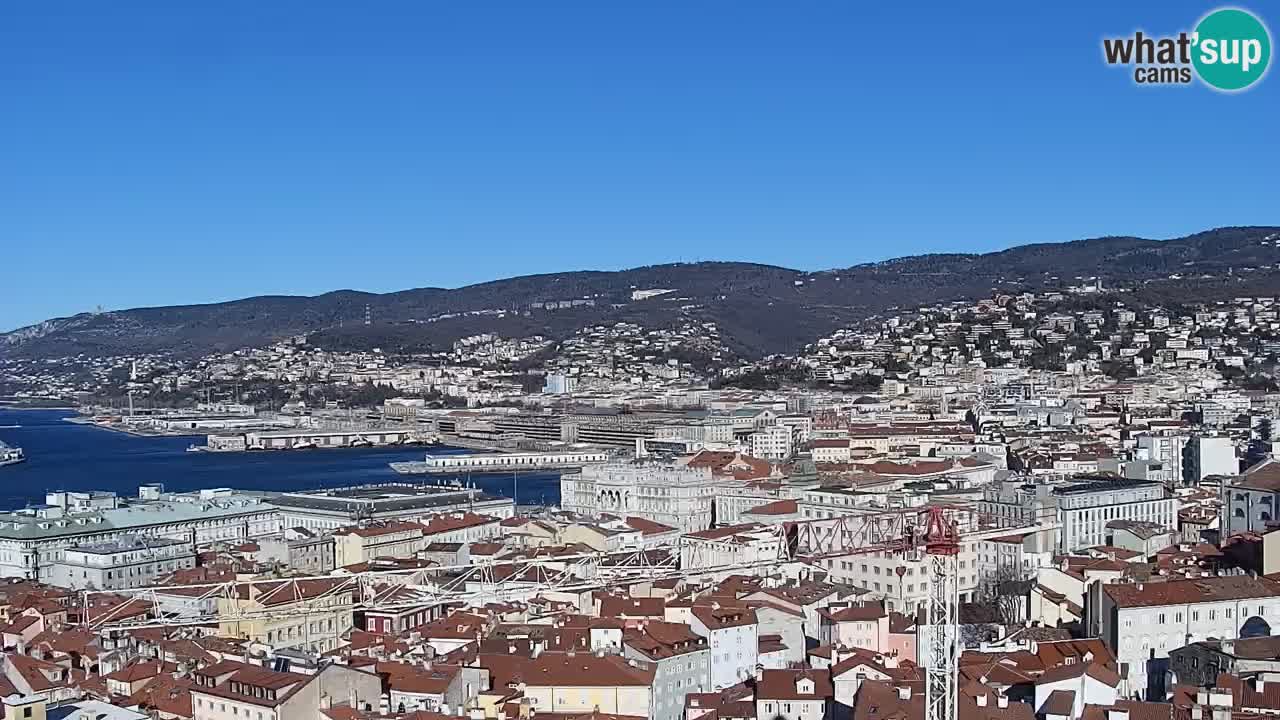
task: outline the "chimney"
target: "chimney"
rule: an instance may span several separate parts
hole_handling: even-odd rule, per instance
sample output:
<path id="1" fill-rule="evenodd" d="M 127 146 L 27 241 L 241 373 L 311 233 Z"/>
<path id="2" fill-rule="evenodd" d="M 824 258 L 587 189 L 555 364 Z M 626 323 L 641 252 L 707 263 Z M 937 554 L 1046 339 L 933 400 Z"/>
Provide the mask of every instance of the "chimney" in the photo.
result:
<path id="1" fill-rule="evenodd" d="M 1258 675 L 1253 678 L 1253 686 L 1255 691 L 1262 694 L 1265 690 L 1266 682 L 1262 676 Z"/>
<path id="2" fill-rule="evenodd" d="M 986 707 L 988 699 L 987 700 L 987 695 L 984 693 L 975 697 L 975 700 L 978 707 Z"/>
<path id="3" fill-rule="evenodd" d="M 897 686 L 897 692 L 898 698 L 903 701 L 910 701 L 912 694 L 912 689 L 908 686 Z"/>
<path id="4" fill-rule="evenodd" d="M 1000 694 L 996 696 L 997 698 L 997 708 L 1008 708 L 1008 699 L 1004 694 Z"/>

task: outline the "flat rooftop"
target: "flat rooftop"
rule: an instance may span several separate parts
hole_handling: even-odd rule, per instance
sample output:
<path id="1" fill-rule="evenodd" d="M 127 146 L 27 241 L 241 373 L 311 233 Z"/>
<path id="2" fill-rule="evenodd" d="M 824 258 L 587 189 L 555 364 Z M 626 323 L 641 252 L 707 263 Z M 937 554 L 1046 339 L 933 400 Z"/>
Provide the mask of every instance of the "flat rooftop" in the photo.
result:
<path id="1" fill-rule="evenodd" d="M 1054 488 L 1056 494 L 1064 495 L 1150 487 L 1163 484 L 1158 482 L 1117 477 L 1112 478 L 1096 477 L 1084 477 Z"/>
<path id="2" fill-rule="evenodd" d="M 69 549 L 91 554 L 108 554 L 188 544 L 185 540 L 135 536 L 130 536 L 111 541 L 78 545 Z"/>
<path id="3" fill-rule="evenodd" d="M 389 512 L 450 506 L 473 502 L 486 502 L 499 501 L 506 498 L 478 490 L 455 486 L 416 485 L 392 483 L 377 485 L 358 486 L 315 491 L 288 493 L 277 496 L 271 502 L 277 506 L 335 512 L 346 512 L 362 510 L 377 512 Z"/>

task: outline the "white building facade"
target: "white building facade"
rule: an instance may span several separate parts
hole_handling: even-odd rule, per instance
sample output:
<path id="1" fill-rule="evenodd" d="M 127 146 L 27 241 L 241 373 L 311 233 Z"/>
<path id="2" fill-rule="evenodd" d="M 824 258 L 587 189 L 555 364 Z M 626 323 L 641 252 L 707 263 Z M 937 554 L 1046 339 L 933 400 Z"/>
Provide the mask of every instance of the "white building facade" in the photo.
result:
<path id="1" fill-rule="evenodd" d="M 561 478 L 561 505 L 564 510 L 589 515 L 605 513 L 623 516 L 635 516 L 661 523 L 686 532 L 705 530 L 711 525 L 717 480 L 709 468 L 690 468 L 680 464 L 635 461 L 583 467 L 581 474 L 564 474 Z"/>

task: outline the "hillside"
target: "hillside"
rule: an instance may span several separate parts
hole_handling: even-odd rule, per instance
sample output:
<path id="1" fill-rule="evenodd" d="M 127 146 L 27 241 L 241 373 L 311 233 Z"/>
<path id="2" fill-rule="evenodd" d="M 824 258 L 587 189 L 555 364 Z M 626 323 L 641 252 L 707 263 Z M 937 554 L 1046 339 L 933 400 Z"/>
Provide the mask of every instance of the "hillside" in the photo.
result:
<path id="1" fill-rule="evenodd" d="M 744 357 L 791 351 L 820 335 L 891 307 L 901 307 L 1070 283 L 1077 277 L 1100 276 L 1113 285 L 1151 282 L 1151 291 L 1175 298 L 1188 281 L 1168 281 L 1169 275 L 1214 275 L 1215 281 L 1194 281 L 1206 292 L 1237 294 L 1245 282 L 1249 293 L 1280 293 L 1280 227 L 1219 228 L 1173 240 L 1114 237 L 1022 246 L 994 253 L 924 255 L 813 273 L 757 264 L 726 262 L 660 265 L 613 272 L 572 272 L 518 277 L 453 289 L 425 288 L 382 294 L 343 290 L 312 297 L 263 296 L 216 304 L 144 308 L 60 318 L 0 335 L 0 354 L 40 357 L 166 352 L 189 356 L 256 345 L 308 332 L 322 346 L 416 350 L 443 349 L 459 337 L 488 331 L 511 337 L 539 333 L 559 338 L 591 324 L 630 321 L 656 327 L 691 318 L 716 322 L 729 346 Z M 632 302 L 632 289 L 673 289 L 675 293 Z M 364 325 L 366 305 L 377 322 Z"/>

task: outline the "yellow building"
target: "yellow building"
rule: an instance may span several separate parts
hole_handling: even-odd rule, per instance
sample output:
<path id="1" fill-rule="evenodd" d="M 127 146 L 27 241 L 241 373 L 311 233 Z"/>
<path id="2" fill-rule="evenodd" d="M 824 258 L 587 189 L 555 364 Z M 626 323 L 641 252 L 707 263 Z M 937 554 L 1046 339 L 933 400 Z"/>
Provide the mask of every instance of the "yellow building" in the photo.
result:
<path id="1" fill-rule="evenodd" d="M 376 558 L 398 558 L 411 557 L 424 547 L 424 534 L 422 525 L 411 522 L 394 521 L 360 527 L 342 528 L 333 533 L 335 566 L 342 567 L 368 562 Z"/>
<path id="2" fill-rule="evenodd" d="M 323 653 L 343 645 L 342 636 L 353 627 L 354 589 L 339 578 L 236 585 L 234 597 L 218 599 L 219 635 L 265 644 L 275 648 L 296 648 Z"/>
<path id="3" fill-rule="evenodd" d="M 525 673 L 525 693 L 538 713 L 597 713 L 651 718 L 655 669 L 652 664 L 611 655 L 568 652 L 564 653 L 544 653 L 530 663 Z"/>

